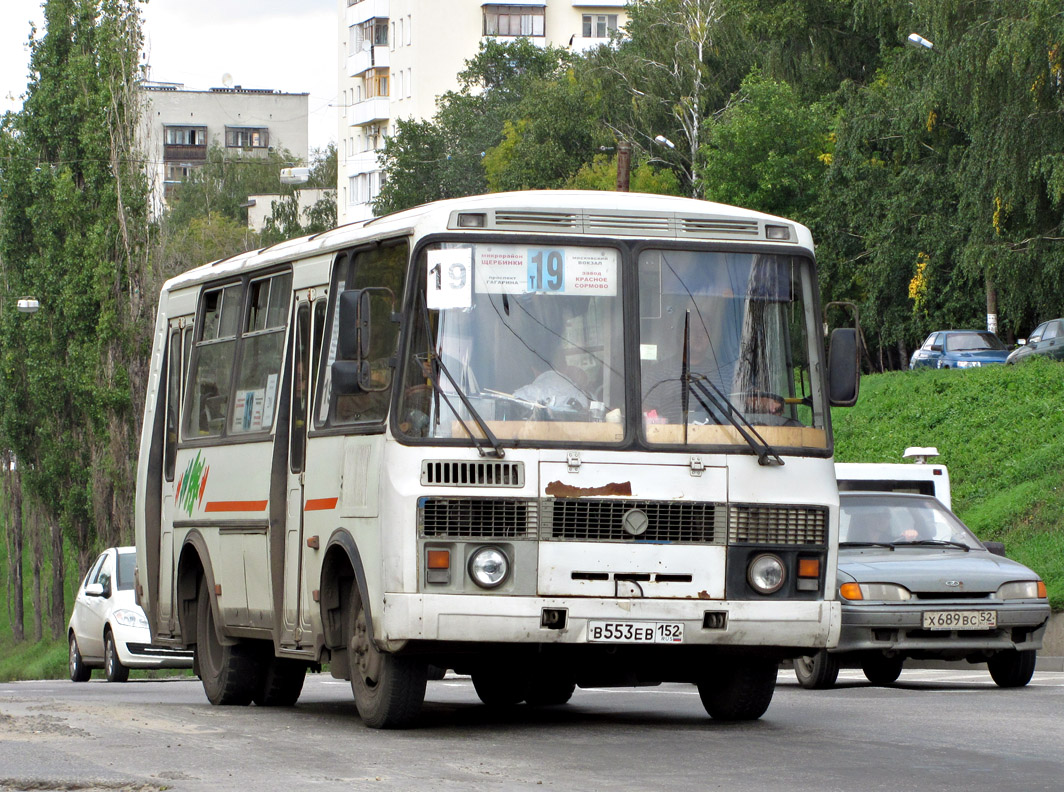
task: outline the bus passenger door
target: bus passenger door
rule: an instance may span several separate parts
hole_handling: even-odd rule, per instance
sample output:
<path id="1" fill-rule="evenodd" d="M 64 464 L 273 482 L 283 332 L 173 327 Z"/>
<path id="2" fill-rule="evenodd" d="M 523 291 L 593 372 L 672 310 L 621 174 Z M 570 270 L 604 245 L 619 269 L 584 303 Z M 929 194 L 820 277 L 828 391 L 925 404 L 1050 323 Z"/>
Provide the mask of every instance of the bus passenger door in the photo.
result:
<path id="1" fill-rule="evenodd" d="M 283 599 L 284 611 L 281 643 L 288 646 L 299 645 L 303 637 L 300 619 L 302 590 L 300 573 L 302 564 L 303 542 L 304 477 L 309 409 L 310 365 L 310 303 L 303 301 L 297 303 L 294 329 L 292 335 L 292 353 L 289 357 L 289 364 L 293 367 L 290 380 L 292 385 L 289 433 L 289 455 L 287 511 L 284 550 L 284 590 Z"/>
<path id="2" fill-rule="evenodd" d="M 158 604 L 159 624 L 154 626 L 171 635 L 175 632 L 175 610 L 173 606 L 173 541 L 173 523 L 175 516 L 175 501 L 177 488 L 176 471 L 178 432 L 184 368 L 184 347 L 181 330 L 175 321 L 171 326 L 167 359 L 165 397 L 166 401 L 161 523 L 159 557 Z"/>

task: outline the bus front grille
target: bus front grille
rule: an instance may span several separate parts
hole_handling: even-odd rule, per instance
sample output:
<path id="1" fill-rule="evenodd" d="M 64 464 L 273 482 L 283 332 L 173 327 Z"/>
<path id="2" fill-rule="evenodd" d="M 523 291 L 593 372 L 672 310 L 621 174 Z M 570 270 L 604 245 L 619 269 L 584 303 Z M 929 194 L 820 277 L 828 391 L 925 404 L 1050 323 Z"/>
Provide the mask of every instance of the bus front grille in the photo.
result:
<path id="1" fill-rule="evenodd" d="M 692 501 L 661 501 L 606 499 L 557 499 L 544 501 L 539 536 L 545 540 L 653 542 L 674 543 L 723 544 L 725 535 L 725 509 L 718 504 Z"/>
<path id="2" fill-rule="evenodd" d="M 420 499 L 418 512 L 419 532 L 423 537 L 482 538 L 524 538 L 535 533 L 537 509 L 537 500 L 506 498 L 472 498 L 426 497 Z"/>
<path id="3" fill-rule="evenodd" d="M 828 516 L 827 509 L 819 507 L 767 505 L 739 505 L 730 506 L 728 522 L 728 543 L 800 545 L 825 545 L 827 540 L 827 528 Z"/>

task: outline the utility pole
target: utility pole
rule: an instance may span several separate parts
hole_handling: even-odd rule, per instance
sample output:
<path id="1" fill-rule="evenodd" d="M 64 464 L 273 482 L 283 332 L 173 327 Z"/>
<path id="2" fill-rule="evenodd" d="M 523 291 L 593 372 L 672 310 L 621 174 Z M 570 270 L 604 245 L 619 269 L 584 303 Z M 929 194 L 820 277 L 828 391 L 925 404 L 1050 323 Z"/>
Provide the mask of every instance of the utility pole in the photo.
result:
<path id="1" fill-rule="evenodd" d="M 617 148 L 617 172 L 616 191 L 629 192 L 631 150 L 631 146 L 626 140 L 619 140 Z"/>

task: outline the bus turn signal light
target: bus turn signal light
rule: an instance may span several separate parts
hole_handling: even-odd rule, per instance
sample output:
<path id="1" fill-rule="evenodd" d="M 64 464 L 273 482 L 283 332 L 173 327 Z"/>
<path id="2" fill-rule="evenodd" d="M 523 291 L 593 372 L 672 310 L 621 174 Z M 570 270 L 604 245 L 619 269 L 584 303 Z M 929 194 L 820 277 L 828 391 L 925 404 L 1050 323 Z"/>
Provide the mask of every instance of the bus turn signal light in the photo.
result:
<path id="1" fill-rule="evenodd" d="M 450 565 L 449 556 L 449 550 L 427 550 L 427 568 L 432 569 L 449 569 Z"/>
<path id="2" fill-rule="evenodd" d="M 798 576 L 802 578 L 819 578 L 820 570 L 820 563 L 819 559 L 812 558 L 810 559 L 799 559 L 798 564 Z"/>
<path id="3" fill-rule="evenodd" d="M 840 596 L 844 599 L 851 600 L 862 600 L 863 596 L 860 587 L 857 583 L 845 583 L 840 587 L 839 592 Z"/>

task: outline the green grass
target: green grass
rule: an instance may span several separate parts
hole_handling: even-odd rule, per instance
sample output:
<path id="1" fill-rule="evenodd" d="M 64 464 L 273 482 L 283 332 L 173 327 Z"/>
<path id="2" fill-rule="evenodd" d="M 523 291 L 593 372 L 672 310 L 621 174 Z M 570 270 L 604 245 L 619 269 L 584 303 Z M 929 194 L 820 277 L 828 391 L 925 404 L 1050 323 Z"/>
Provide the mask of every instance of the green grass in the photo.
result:
<path id="1" fill-rule="evenodd" d="M 1018 366 L 995 366 L 973 370 L 907 371 L 863 377 L 859 403 L 853 408 L 833 410 L 837 462 L 899 462 L 907 446 L 936 446 L 942 454 L 936 461 L 949 467 L 954 511 L 983 539 L 1005 541 L 1007 555 L 1037 570 L 1046 582 L 1054 609 L 1064 609 L 1064 366 L 1040 358 Z"/>

